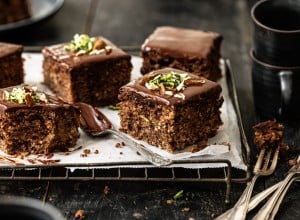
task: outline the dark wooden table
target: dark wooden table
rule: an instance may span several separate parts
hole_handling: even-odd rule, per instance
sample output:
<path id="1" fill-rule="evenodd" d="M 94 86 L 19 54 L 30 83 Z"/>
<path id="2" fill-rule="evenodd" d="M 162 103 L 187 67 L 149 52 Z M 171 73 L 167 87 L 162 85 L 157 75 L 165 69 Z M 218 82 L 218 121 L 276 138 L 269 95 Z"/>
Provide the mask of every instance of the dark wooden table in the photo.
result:
<path id="1" fill-rule="evenodd" d="M 43 22 L 17 31 L 0 33 L 0 40 L 4 41 L 24 44 L 27 50 L 36 49 L 41 46 L 69 41 L 75 33 L 87 33 L 91 35 L 103 35 L 119 46 L 134 47 L 139 47 L 156 26 L 169 25 L 215 31 L 221 33 L 224 37 L 222 48 L 223 57 L 230 59 L 234 73 L 244 126 L 250 145 L 252 147 L 252 126 L 261 119 L 256 115 L 252 97 L 251 74 L 251 64 L 248 54 L 251 47 L 252 24 L 250 18 L 250 7 L 256 1 L 236 0 L 183 0 L 179 1 L 169 0 L 76 0 L 66 0 L 60 11 L 54 16 Z M 246 185 L 245 183 L 232 183 L 231 192 L 231 204 L 225 204 L 225 183 L 185 182 L 114 181 L 107 180 L 103 181 L 47 181 L 1 180 L 0 185 L 0 195 L 20 195 L 36 198 L 50 203 L 58 208 L 69 219 L 74 219 L 75 212 L 79 209 L 84 209 L 87 219 L 212 219 L 234 205 L 238 199 Z M 281 156 L 277 170 L 272 176 L 259 179 L 254 190 L 254 194 L 282 179 L 289 168 L 288 160 L 294 158 L 299 151 L 299 129 L 297 125 L 283 124 L 286 126 L 285 141 L 290 147 L 289 153 Z M 300 216 L 300 204 L 298 200 L 300 193 L 299 184 L 293 184 L 280 208 L 277 219 L 294 219 Z M 174 196 L 180 190 L 184 190 L 184 196 L 171 205 L 167 205 L 166 201 Z M 105 186 L 109 186 L 111 192 L 106 196 L 103 191 Z M 255 149 L 251 156 L 255 157 Z M 187 207 L 190 211 L 182 211 Z"/>

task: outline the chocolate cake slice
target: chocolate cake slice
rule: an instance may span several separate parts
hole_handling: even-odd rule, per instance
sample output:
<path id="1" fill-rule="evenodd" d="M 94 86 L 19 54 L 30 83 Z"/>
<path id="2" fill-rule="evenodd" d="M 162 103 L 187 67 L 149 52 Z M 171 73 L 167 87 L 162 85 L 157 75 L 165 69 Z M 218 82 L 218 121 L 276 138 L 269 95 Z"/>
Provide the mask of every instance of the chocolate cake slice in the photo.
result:
<path id="1" fill-rule="evenodd" d="M 28 0 L 0 0 L 0 12 L 1 10 L 0 17 L 0 24 L 7 24 L 19 21 L 30 18 L 31 17 L 31 13 L 30 4 Z"/>
<path id="2" fill-rule="evenodd" d="M 223 37 L 218 33 L 199 30 L 166 26 L 162 26 L 156 28 L 152 34 L 146 39 L 141 48 L 141 57 L 143 58 L 143 62 L 140 73 L 145 74 L 151 71 L 167 67 L 175 68 L 201 76 L 214 81 L 219 80 L 222 76 L 220 67 L 221 49 L 221 44 Z"/>
<path id="3" fill-rule="evenodd" d="M 86 35 L 81 35 L 77 34 L 71 42 L 45 47 L 42 51 L 44 58 L 43 65 L 44 83 L 58 96 L 70 103 L 83 102 L 96 106 L 102 106 L 114 104 L 118 101 L 117 97 L 119 88 L 130 81 L 130 77 L 132 68 L 131 60 L 131 56 L 126 53 L 108 40 L 102 37 L 91 38 Z"/>
<path id="4" fill-rule="evenodd" d="M 278 148 L 278 146 L 281 151 L 287 151 L 288 149 L 288 145 L 287 145 L 283 142 L 283 138 L 284 128 L 283 124 L 279 123 L 277 120 L 273 119 L 274 120 L 271 120 L 260 122 L 254 126 L 253 125 L 254 135 L 254 143 L 259 149 L 263 148 L 268 149 L 274 149 Z"/>
<path id="5" fill-rule="evenodd" d="M 0 42 L 0 88 L 3 88 L 17 85 L 23 83 L 24 79 L 23 59 L 22 58 L 23 46 L 21 45 L 8 43 Z"/>
<path id="6" fill-rule="evenodd" d="M 35 87 L 21 86 L 4 88 L 0 90 L 0 147 L 5 153 L 12 154 L 46 154 L 58 151 L 67 151 L 69 147 L 74 147 L 79 137 L 79 131 L 78 131 L 80 116 L 80 111 L 73 106 L 64 102 L 56 97 L 37 91 Z"/>
<path id="7" fill-rule="evenodd" d="M 160 148 L 165 149 L 170 152 L 183 149 L 187 146 L 195 144 L 201 144 L 201 147 L 205 146 L 209 137 L 216 135 L 218 129 L 222 124 L 220 116 L 220 108 L 223 102 L 223 98 L 221 95 L 221 86 L 217 83 L 196 75 L 172 68 L 165 68 L 148 73 L 136 80 L 129 83 L 121 88 L 119 93 L 120 105 L 119 115 L 121 120 L 121 125 L 120 130 L 128 134 L 137 139 L 145 141 Z"/>

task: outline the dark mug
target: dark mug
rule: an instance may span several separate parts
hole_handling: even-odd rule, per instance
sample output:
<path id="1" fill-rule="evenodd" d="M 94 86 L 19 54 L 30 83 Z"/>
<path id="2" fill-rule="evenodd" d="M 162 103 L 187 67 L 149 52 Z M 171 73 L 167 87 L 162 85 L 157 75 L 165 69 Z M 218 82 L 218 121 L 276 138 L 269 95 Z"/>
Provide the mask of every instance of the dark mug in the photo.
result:
<path id="1" fill-rule="evenodd" d="M 262 118 L 267 119 L 273 119 L 275 118 L 281 121 L 300 120 L 300 67 L 282 67 L 268 64 L 261 61 L 257 58 L 254 50 L 250 50 L 250 54 L 252 61 L 252 80 L 253 94 L 255 107 L 258 113 Z"/>
<path id="2" fill-rule="evenodd" d="M 278 66 L 300 66 L 300 0 L 263 0 L 254 4 L 251 10 L 251 17 L 254 25 L 253 36 L 253 48 L 258 59 L 267 63 Z"/>

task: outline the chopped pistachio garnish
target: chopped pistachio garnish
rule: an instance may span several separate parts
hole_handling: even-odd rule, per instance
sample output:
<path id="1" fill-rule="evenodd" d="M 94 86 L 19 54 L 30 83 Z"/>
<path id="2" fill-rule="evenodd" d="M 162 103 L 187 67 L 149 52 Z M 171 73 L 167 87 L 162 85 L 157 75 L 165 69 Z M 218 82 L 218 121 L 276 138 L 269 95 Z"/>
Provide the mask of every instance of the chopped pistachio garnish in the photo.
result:
<path id="1" fill-rule="evenodd" d="M 90 55 L 104 53 L 108 54 L 111 52 L 112 48 L 105 43 L 103 39 L 97 39 L 93 37 L 90 37 L 86 34 L 75 34 L 73 38 L 68 45 L 65 45 L 64 48 L 67 51 L 76 53 L 77 56 L 89 53 Z"/>
<path id="2" fill-rule="evenodd" d="M 113 105 L 109 105 L 108 108 L 108 109 L 113 110 L 119 110 L 120 108 L 120 106 Z"/>
<path id="3" fill-rule="evenodd" d="M 20 104 L 26 104 L 31 105 L 35 103 L 46 103 L 47 101 L 46 97 L 44 93 L 40 93 L 36 92 L 37 88 L 35 87 L 20 87 L 18 88 L 13 88 L 11 92 L 5 91 L 5 98 L 7 101 L 11 101 Z"/>
<path id="4" fill-rule="evenodd" d="M 172 71 L 169 72 L 164 74 L 160 74 L 156 76 L 152 79 L 150 81 L 146 82 L 146 87 L 151 90 L 154 90 L 161 89 L 162 85 L 165 90 L 175 91 L 179 91 L 184 90 L 184 82 L 189 79 L 190 79 L 190 75 L 189 77 L 188 74 L 184 73 L 179 74 Z"/>
<path id="5" fill-rule="evenodd" d="M 182 197 L 183 195 L 183 190 L 180 190 L 180 191 L 176 193 L 173 197 L 174 200 L 176 200 Z"/>
<path id="6" fill-rule="evenodd" d="M 66 51 L 70 51 L 80 53 L 87 53 L 93 50 L 93 47 L 95 42 L 95 38 L 92 38 L 85 34 L 75 34 L 73 38 L 68 45 L 64 45 L 66 46 L 64 47 Z"/>

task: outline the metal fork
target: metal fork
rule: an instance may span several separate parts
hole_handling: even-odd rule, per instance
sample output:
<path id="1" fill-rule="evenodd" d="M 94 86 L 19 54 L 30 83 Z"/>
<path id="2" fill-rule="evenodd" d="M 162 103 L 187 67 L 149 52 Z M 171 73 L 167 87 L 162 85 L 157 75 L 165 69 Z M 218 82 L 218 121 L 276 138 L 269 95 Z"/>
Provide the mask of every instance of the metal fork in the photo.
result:
<path id="1" fill-rule="evenodd" d="M 282 202 L 289 188 L 293 182 L 299 180 L 299 176 L 295 176 L 295 178 L 294 176 L 285 188 L 283 192 L 281 194 L 278 200 L 277 200 L 273 210 L 271 214 L 269 219 L 274 219 L 279 209 L 280 205 Z"/>
<path id="2" fill-rule="evenodd" d="M 278 201 L 282 201 L 285 194 L 288 188 L 294 179 L 295 175 L 299 173 L 300 173 L 300 155 L 298 155 L 297 160 L 297 164 L 290 169 L 288 174 L 282 182 L 281 186 L 280 186 L 272 196 L 259 211 L 254 217 L 253 219 L 256 220 L 273 219 L 275 216 L 278 210 L 280 203 L 278 203 Z"/>
<path id="3" fill-rule="evenodd" d="M 261 149 L 256 163 L 253 170 L 254 175 L 251 181 L 247 186 L 240 198 L 233 208 L 231 212 L 227 212 L 220 216 L 215 219 L 219 220 L 226 220 L 224 219 L 233 220 L 241 220 L 246 218 L 249 202 L 253 189 L 255 183 L 258 178 L 258 177 L 271 175 L 274 171 L 276 167 L 278 158 L 279 151 L 279 147 L 274 150 L 270 149 L 266 152 L 266 149 L 264 148 Z M 273 157 L 271 158 L 272 153 L 273 153 Z"/>

